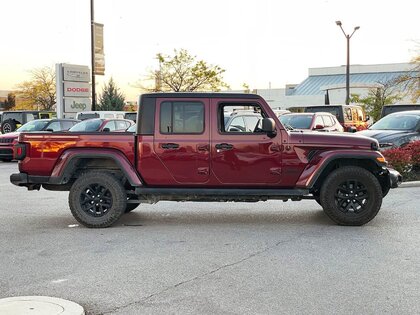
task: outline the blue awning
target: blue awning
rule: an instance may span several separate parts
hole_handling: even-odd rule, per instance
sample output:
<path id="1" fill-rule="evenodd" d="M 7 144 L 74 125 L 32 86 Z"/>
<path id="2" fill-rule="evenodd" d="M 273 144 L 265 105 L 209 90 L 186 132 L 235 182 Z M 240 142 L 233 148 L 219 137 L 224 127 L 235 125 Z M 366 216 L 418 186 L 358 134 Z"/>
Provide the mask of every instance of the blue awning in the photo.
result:
<path id="1" fill-rule="evenodd" d="M 340 74 L 336 75 L 318 75 L 310 76 L 297 86 L 294 89 L 289 95 L 325 95 L 325 90 L 329 87 L 336 87 L 341 85 L 345 88 L 346 80 L 346 74 Z M 383 84 L 400 76 L 408 73 L 406 70 L 401 72 L 393 72 L 371 73 L 360 73 L 350 74 L 350 86 L 354 86 L 360 84 L 366 86 L 378 84 Z"/>

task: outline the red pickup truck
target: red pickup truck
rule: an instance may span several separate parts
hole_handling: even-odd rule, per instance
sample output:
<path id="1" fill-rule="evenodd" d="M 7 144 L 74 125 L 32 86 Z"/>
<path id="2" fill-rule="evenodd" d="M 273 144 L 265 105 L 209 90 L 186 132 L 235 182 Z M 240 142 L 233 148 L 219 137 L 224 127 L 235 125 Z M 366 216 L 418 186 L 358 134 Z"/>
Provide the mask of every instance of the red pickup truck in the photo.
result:
<path id="1" fill-rule="evenodd" d="M 142 95 L 140 99 L 136 133 L 41 133 L 21 134 L 14 148 L 14 157 L 19 160 L 19 173 L 11 175 L 11 183 L 30 189 L 69 190 L 69 207 L 75 218 L 85 226 L 98 228 L 111 226 L 125 213 L 130 211 L 142 203 L 155 203 L 160 200 L 183 201 L 229 201 L 252 202 L 271 199 L 284 200 L 315 199 L 332 220 L 341 225 L 362 225 L 373 219 L 379 211 L 384 196 L 401 182 L 401 174 L 389 168 L 383 156 L 378 150 L 378 142 L 370 138 L 349 134 L 325 134 L 316 132 L 289 130 L 282 125 L 268 104 L 259 95 L 224 93 L 155 93 Z M 252 110 L 255 114 L 246 123 L 241 115 L 233 124 L 238 128 L 225 128 L 225 115 L 236 110 Z"/>

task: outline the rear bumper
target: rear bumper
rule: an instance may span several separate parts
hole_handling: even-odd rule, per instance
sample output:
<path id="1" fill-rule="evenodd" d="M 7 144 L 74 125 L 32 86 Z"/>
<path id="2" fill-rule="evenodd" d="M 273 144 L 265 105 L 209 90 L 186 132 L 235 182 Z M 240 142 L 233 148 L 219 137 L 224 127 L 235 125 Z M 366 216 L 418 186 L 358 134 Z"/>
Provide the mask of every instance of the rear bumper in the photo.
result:
<path id="1" fill-rule="evenodd" d="M 35 189 L 39 190 L 42 184 L 45 184 L 49 182 L 49 176 L 31 176 L 25 173 L 15 173 L 10 175 L 10 182 L 15 185 L 17 186 L 21 186 L 26 187 L 30 190 L 34 190 Z"/>
<path id="2" fill-rule="evenodd" d="M 401 184 L 402 180 L 402 175 L 397 171 L 393 169 L 389 168 L 388 168 L 390 184 L 390 188 L 396 188 Z"/>

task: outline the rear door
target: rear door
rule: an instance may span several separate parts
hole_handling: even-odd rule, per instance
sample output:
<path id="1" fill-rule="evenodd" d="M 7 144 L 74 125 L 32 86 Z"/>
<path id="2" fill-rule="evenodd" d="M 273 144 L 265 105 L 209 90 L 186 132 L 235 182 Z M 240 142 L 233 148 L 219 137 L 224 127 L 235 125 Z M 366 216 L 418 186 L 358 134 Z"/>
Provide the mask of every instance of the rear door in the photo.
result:
<path id="1" fill-rule="evenodd" d="M 204 98 L 195 98 L 183 99 L 177 98 L 175 99 L 157 99 L 156 106 L 154 148 L 154 152 L 175 182 L 180 184 L 191 185 L 206 183 L 209 179 L 210 169 L 210 157 L 209 144 L 210 140 L 209 115 L 209 100 Z"/>

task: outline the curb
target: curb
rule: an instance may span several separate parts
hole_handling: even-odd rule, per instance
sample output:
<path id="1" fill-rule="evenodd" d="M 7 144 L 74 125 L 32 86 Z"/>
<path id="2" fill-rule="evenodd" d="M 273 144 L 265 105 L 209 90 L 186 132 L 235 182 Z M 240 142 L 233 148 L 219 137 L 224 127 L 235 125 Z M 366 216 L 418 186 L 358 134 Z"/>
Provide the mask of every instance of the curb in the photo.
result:
<path id="1" fill-rule="evenodd" d="M 399 185 L 399 188 L 405 188 L 416 187 L 420 187 L 420 181 L 410 181 L 408 182 L 404 182 Z"/>
<path id="2" fill-rule="evenodd" d="M 58 298 L 43 296 L 22 296 L 18 297 L 12 297 L 0 299 L 0 315 L 21 314 L 32 314 L 55 315 L 85 315 L 83 307 L 73 302 Z"/>

